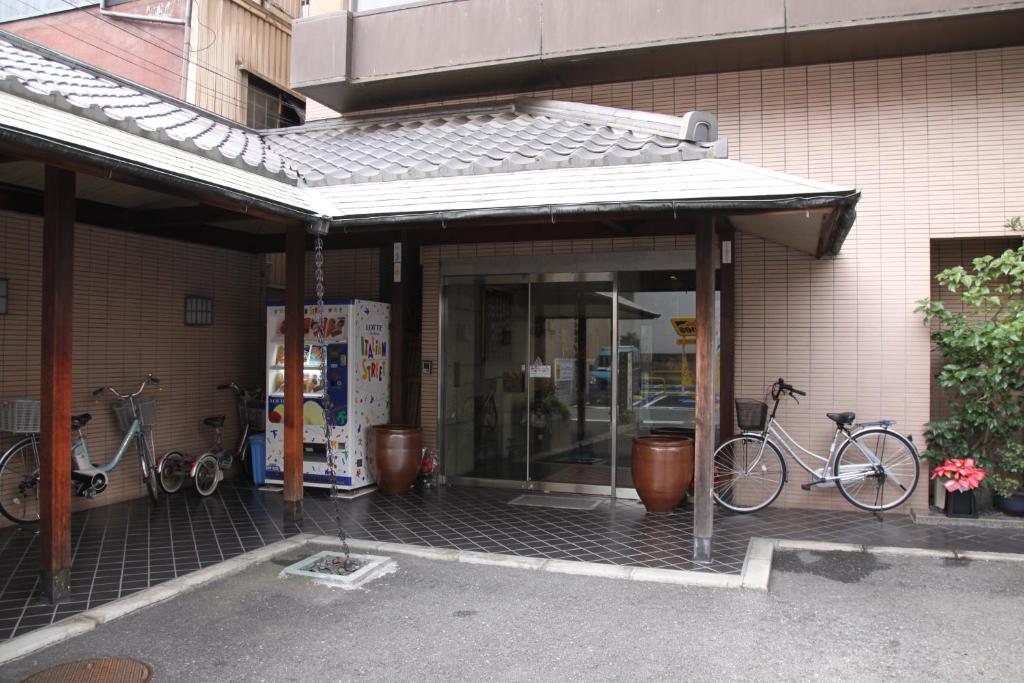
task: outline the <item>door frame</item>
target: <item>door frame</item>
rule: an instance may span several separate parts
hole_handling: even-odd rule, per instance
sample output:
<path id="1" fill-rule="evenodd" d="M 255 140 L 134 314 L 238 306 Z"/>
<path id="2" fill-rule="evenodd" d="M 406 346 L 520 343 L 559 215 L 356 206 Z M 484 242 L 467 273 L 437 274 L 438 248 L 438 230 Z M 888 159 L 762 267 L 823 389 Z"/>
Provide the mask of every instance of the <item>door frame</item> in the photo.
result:
<path id="1" fill-rule="evenodd" d="M 623 259 L 622 253 L 602 253 L 525 256 L 466 257 L 445 259 L 440 262 L 438 308 L 437 414 L 436 431 L 441 464 L 440 483 L 447 484 L 564 493 L 579 493 L 635 500 L 640 499 L 634 488 L 617 487 L 618 410 L 616 404 L 619 382 L 618 362 L 612 362 L 610 417 L 611 441 L 611 473 L 609 485 L 578 484 L 529 480 L 530 438 L 526 439 L 526 480 L 511 480 L 447 475 L 444 454 L 445 431 L 444 426 L 446 377 L 445 368 L 445 332 L 447 321 L 447 287 L 449 280 L 457 278 L 461 283 L 516 282 L 527 284 L 528 299 L 527 312 L 528 320 L 532 317 L 531 286 L 534 282 L 558 282 L 593 281 L 599 276 L 609 276 L 612 286 L 612 326 L 611 355 L 616 360 L 618 349 L 618 328 L 619 272 L 696 269 L 695 250 L 665 250 L 661 251 L 629 251 L 630 259 Z M 527 412 L 531 393 L 527 390 Z M 528 355 L 533 343 L 530 333 Z M 526 358 L 527 366 L 532 359 Z M 599 281 L 610 281 L 603 277 Z"/>

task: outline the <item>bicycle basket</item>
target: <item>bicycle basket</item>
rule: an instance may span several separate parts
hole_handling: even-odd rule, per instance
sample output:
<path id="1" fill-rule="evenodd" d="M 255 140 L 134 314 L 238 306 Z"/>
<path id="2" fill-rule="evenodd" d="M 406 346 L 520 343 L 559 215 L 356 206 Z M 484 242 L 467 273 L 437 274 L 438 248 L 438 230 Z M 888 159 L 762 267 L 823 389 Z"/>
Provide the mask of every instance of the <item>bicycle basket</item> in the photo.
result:
<path id="1" fill-rule="evenodd" d="M 9 432 L 19 434 L 39 433 L 40 424 L 40 404 L 39 400 L 26 399 L 0 398 L 0 432 Z"/>
<path id="2" fill-rule="evenodd" d="M 745 399 L 738 399 L 735 401 L 736 407 L 736 421 L 741 430 L 748 431 L 760 431 L 764 429 L 766 423 L 768 407 L 764 402 Z"/>
<path id="3" fill-rule="evenodd" d="M 261 432 L 265 431 L 265 424 L 266 414 L 262 404 L 258 407 L 246 407 L 246 416 L 250 429 L 255 432 Z"/>
<path id="4" fill-rule="evenodd" d="M 141 425 L 144 429 L 155 426 L 156 422 L 156 399 L 147 399 L 145 400 L 136 400 L 135 405 L 138 412 Z M 135 419 L 130 402 L 127 400 L 121 400 L 114 404 L 114 410 L 119 426 L 122 431 L 127 432 L 130 428 Z"/>

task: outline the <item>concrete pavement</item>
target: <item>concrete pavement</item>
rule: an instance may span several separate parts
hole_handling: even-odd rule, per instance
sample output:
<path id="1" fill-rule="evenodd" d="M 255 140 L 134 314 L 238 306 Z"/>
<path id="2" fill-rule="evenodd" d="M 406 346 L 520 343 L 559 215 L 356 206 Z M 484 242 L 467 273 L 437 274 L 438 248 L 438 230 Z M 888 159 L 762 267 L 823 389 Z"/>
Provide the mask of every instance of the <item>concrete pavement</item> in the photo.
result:
<path id="1" fill-rule="evenodd" d="M 343 591 L 276 577 L 282 566 L 321 549 L 312 545 L 124 618 L 0 668 L 0 681 L 16 681 L 49 665 L 99 655 L 126 655 L 152 664 L 158 681 L 537 680 L 897 680 L 1013 679 L 1024 669 L 1024 642 L 1018 620 L 1024 612 L 1024 564 L 834 552 L 787 551 L 776 554 L 770 593 L 638 583 L 396 556 L 400 570 L 357 591 Z"/>

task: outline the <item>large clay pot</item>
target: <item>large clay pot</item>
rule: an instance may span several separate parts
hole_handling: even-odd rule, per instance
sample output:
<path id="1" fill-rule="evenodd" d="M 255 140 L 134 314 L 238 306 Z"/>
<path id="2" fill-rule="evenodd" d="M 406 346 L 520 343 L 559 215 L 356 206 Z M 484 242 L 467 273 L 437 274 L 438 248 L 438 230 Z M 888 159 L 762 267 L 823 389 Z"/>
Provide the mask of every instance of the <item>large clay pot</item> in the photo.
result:
<path id="1" fill-rule="evenodd" d="M 693 480 L 694 458 L 694 442 L 691 438 L 671 436 L 642 436 L 634 438 L 632 449 L 632 476 L 634 485 L 641 500 L 649 512 L 671 512 L 679 503 Z"/>
<path id="2" fill-rule="evenodd" d="M 379 488 L 384 493 L 390 495 L 399 495 L 405 493 L 413 484 L 417 477 L 421 462 L 421 431 L 419 427 L 407 425 L 386 424 L 371 427 L 368 442 L 368 466 L 375 477 Z"/>

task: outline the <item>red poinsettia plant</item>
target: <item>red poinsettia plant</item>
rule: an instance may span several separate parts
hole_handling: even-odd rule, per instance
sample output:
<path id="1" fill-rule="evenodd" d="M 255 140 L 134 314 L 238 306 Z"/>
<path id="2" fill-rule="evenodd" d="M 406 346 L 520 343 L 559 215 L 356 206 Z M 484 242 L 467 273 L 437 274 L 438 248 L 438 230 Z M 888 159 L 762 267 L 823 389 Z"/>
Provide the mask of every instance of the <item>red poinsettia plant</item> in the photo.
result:
<path id="1" fill-rule="evenodd" d="M 976 466 L 974 458 L 966 458 L 962 459 L 947 459 L 942 465 L 935 467 L 930 479 L 945 478 L 943 485 L 950 492 L 964 492 L 977 489 L 988 474 L 983 468 Z"/>

